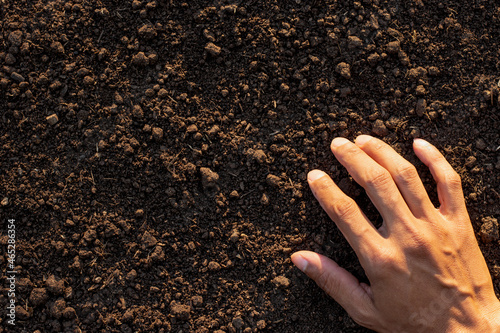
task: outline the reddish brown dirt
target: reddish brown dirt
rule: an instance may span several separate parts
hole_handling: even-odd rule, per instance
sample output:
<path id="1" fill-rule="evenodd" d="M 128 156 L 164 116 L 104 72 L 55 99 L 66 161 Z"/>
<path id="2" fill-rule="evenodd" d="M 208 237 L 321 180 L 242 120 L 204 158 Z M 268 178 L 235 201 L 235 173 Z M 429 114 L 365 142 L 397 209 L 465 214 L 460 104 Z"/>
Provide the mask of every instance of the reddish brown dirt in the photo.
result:
<path id="1" fill-rule="evenodd" d="M 435 201 L 432 178 L 411 153 L 411 138 L 424 137 L 438 146 L 461 175 L 473 225 L 479 235 L 484 218 L 499 218 L 499 54 L 500 8 L 496 0 L 454 1 L 341 1 L 140 1 L 52 1 L 0 0 L 0 200 L 1 234 L 0 267 L 6 268 L 7 219 L 17 220 L 17 326 L 9 327 L 6 321 L 7 289 L 0 297 L 0 332 L 152 332 L 365 332 L 349 316 L 291 264 L 290 253 L 301 248 L 323 252 L 363 279 L 362 270 L 347 243 L 310 194 L 305 179 L 307 171 L 317 167 L 328 171 L 347 193 L 358 199 L 373 220 L 381 222 L 365 195 L 333 158 L 328 147 L 333 136 L 353 138 L 364 132 L 381 137 L 417 165 Z M 494 276 L 496 291 L 500 291 L 500 258 L 497 235 L 480 244 Z"/>

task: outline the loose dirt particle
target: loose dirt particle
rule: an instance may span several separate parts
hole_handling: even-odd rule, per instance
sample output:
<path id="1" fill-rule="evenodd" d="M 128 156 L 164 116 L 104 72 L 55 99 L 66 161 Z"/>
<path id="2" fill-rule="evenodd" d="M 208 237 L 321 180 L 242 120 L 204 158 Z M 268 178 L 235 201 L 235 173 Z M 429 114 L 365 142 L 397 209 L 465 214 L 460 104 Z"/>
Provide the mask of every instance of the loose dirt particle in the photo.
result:
<path id="1" fill-rule="evenodd" d="M 422 99 L 418 99 L 417 102 L 416 106 L 415 111 L 418 116 L 423 116 L 425 111 L 427 107 L 427 104 L 425 99 L 421 98 Z"/>
<path id="2" fill-rule="evenodd" d="M 350 65 L 344 62 L 342 62 L 337 65 L 336 70 L 340 75 L 346 79 L 350 79 L 351 77 L 351 72 Z"/>
<path id="3" fill-rule="evenodd" d="M 191 307 L 188 305 L 182 304 L 175 301 L 172 301 L 171 306 L 170 304 L 171 312 L 171 313 L 176 319 L 184 321 L 189 320 L 191 311 Z"/>
<path id="4" fill-rule="evenodd" d="M 211 42 L 210 42 L 206 44 L 205 49 L 210 55 L 214 56 L 218 56 L 221 52 L 221 48 L 213 43 Z"/>
<path id="5" fill-rule="evenodd" d="M 281 180 L 278 176 L 270 174 L 266 177 L 266 183 L 274 187 L 279 187 L 281 184 Z"/>
<path id="6" fill-rule="evenodd" d="M 216 271 L 220 270 L 221 266 L 220 264 L 214 261 L 210 261 L 208 265 L 208 269 L 212 271 Z"/>
<path id="7" fill-rule="evenodd" d="M 386 46 L 386 49 L 388 53 L 393 54 L 398 54 L 401 48 L 400 45 L 399 41 L 391 41 L 393 42 L 389 42 Z"/>
<path id="8" fill-rule="evenodd" d="M 482 242 L 486 244 L 490 243 L 499 239 L 499 227 L 497 219 L 493 217 L 486 217 L 482 219 L 482 224 L 479 232 Z"/>
<path id="9" fill-rule="evenodd" d="M 203 166 L 200 170 L 201 177 L 203 188 L 208 189 L 215 188 L 219 179 L 219 175 L 208 168 L 204 167 Z"/>
<path id="10" fill-rule="evenodd" d="M 148 248 L 150 248 L 156 245 L 158 240 L 147 231 L 145 231 L 141 239 L 142 244 L 143 244 Z"/>
<path id="11" fill-rule="evenodd" d="M 57 280 L 54 275 L 52 275 L 45 281 L 46 289 L 51 293 L 57 295 L 62 295 L 64 292 L 64 281 L 61 280 Z"/>
<path id="12" fill-rule="evenodd" d="M 49 296 L 48 292 L 46 288 L 34 288 L 31 292 L 29 299 L 30 303 L 35 306 L 39 306 L 43 305 L 49 300 Z"/>
<path id="13" fill-rule="evenodd" d="M 164 134 L 163 129 L 162 129 L 158 127 L 153 127 L 152 130 L 152 135 L 155 140 L 160 141 L 163 137 Z"/>
<path id="14" fill-rule="evenodd" d="M 288 288 L 290 284 L 290 283 L 289 279 L 283 276 L 276 276 L 272 281 L 272 282 L 276 287 L 281 288 Z"/>
<path id="15" fill-rule="evenodd" d="M 388 133 L 388 130 L 383 121 L 379 119 L 377 119 L 374 124 L 372 130 L 372 132 L 376 135 L 381 137 L 385 137 Z"/>
<path id="16" fill-rule="evenodd" d="M 139 52 L 133 56 L 132 60 L 132 64 L 133 64 L 140 67 L 144 67 L 148 65 L 149 64 L 149 60 L 147 56 L 146 56 L 144 52 Z"/>

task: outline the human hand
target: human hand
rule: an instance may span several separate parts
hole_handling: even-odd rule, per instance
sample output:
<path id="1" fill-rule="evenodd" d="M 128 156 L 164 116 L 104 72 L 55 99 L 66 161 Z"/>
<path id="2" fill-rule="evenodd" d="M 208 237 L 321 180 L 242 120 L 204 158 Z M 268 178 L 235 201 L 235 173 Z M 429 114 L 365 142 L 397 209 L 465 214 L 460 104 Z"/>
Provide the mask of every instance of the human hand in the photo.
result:
<path id="1" fill-rule="evenodd" d="M 309 251 L 300 251 L 293 254 L 291 259 L 296 266 L 304 272 L 341 305 L 358 324 L 380 332 L 500 332 L 500 303 L 495 295 L 491 278 L 487 266 L 477 243 L 465 205 L 459 176 L 436 148 L 422 139 L 416 139 L 413 144 L 414 151 L 420 160 L 429 168 L 436 183 L 440 207 L 435 209 L 428 196 L 414 166 L 407 161 L 381 140 L 363 134 L 353 143 L 343 137 L 332 140 L 331 150 L 357 183 L 363 187 L 383 218 L 383 225 L 378 229 L 369 221 L 355 201 L 343 193 L 327 174 L 319 170 L 310 171 L 308 181 L 313 193 L 323 208 L 335 223 L 356 253 L 371 285 L 361 283 L 347 271 L 325 256 Z"/>

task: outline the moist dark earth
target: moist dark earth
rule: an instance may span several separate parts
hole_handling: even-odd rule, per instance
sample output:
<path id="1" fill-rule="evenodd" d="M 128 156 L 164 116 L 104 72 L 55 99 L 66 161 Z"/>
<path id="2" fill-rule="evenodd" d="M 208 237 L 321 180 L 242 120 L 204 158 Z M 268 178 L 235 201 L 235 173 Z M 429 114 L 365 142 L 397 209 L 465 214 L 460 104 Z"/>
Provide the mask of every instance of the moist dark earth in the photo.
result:
<path id="1" fill-rule="evenodd" d="M 338 135 L 352 139 L 361 134 L 371 134 L 384 140 L 416 165 L 433 200 L 437 203 L 434 183 L 427 169 L 415 158 L 411 148 L 413 138 L 425 138 L 438 147 L 462 177 L 465 196 L 476 235 L 493 277 L 498 297 L 500 290 L 500 259 L 498 230 L 500 179 L 499 97 L 500 63 L 500 6 L 496 0 L 447 1 L 314 0 L 224 1 L 54 1 L 0 0 L 0 246 L 0 268 L 7 271 L 7 219 L 16 219 L 16 326 L 7 325 L 7 283 L 3 275 L 0 302 L 0 332 L 369 332 L 352 321 L 346 312 L 292 265 L 289 254 L 304 248 L 328 255 L 363 281 L 367 281 L 353 251 L 314 199 L 307 186 L 306 173 L 316 167 L 328 172 L 346 193 L 355 198 L 376 225 L 382 222 L 363 190 L 355 184 L 329 151 L 330 141 Z"/>

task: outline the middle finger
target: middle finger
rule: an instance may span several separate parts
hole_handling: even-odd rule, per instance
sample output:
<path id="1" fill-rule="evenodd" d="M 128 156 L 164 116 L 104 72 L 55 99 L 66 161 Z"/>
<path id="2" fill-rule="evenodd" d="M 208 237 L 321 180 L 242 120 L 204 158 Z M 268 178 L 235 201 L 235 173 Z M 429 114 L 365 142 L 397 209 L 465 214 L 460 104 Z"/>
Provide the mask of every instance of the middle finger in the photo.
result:
<path id="1" fill-rule="evenodd" d="M 407 205 L 393 179 L 388 171 L 376 162 L 362 150 L 352 142 L 344 138 L 335 138 L 332 142 L 331 149 L 337 159 L 347 170 L 354 180 L 364 188 L 373 203 L 383 218 L 386 223 L 391 224 L 396 220 L 406 219 L 410 217 L 411 213 Z"/>

